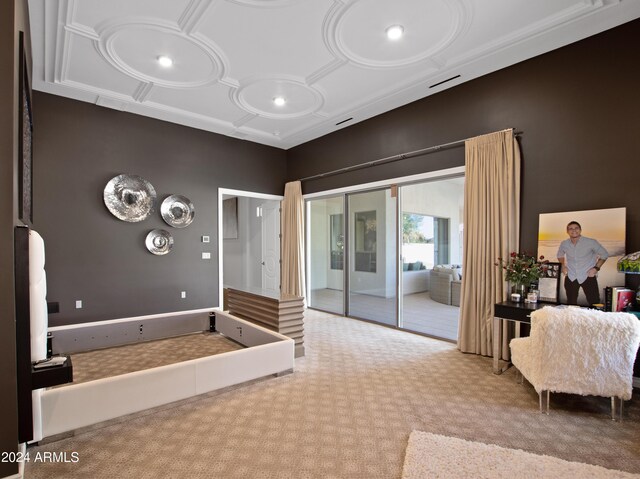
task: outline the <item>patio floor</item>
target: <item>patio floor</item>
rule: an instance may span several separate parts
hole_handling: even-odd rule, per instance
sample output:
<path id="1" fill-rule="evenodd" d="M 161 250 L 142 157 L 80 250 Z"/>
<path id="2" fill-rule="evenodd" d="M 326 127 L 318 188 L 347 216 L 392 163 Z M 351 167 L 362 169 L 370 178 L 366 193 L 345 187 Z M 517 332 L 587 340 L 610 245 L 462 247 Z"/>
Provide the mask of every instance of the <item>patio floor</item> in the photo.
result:
<path id="1" fill-rule="evenodd" d="M 428 292 L 405 295 L 403 299 L 403 314 L 402 329 L 413 331 L 448 340 L 457 341 L 458 331 L 459 307 L 442 304 L 431 299 Z M 395 316 L 396 299 L 362 294 L 351 293 L 349 316 L 376 321 L 381 323 L 396 326 Z M 339 290 L 327 289 L 311 290 L 310 307 L 316 309 L 342 314 L 343 302 L 343 292 Z"/>

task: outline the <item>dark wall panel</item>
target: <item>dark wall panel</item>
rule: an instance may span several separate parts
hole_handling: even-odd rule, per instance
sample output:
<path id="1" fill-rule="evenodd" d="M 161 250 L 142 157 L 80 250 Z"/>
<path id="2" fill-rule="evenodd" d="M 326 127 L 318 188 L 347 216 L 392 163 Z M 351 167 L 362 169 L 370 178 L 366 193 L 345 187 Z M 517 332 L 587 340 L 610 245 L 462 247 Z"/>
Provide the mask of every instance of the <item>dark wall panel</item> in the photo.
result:
<path id="1" fill-rule="evenodd" d="M 47 94 L 34 92 L 34 181 L 35 185 L 34 226 L 43 236 L 47 250 L 48 300 L 60 302 L 60 313 L 52 316 L 49 324 L 58 325 L 210 307 L 217 305 L 218 282 L 217 195 L 219 187 L 282 195 L 286 167 L 284 151 L 273 148 Z M 139 175 L 152 183 L 158 195 L 158 211 L 145 221 L 134 223 L 121 222 L 109 212 L 103 202 L 103 188 L 111 178 L 122 173 Z M 161 218 L 159 208 L 160 202 L 170 194 L 181 194 L 191 199 L 195 206 L 195 220 L 188 227 L 180 229 L 169 227 Z M 147 252 L 144 243 L 147 233 L 154 228 L 166 229 L 173 235 L 175 243 L 172 251 L 163 257 Z M 211 252 L 212 260 L 200 259 L 203 251 Z M 211 244 L 202 244 L 201 235 L 211 236 Z M 83 300 L 83 309 L 75 309 L 75 300 Z M 181 299 L 180 291 L 186 291 L 187 299 Z"/>
<path id="2" fill-rule="evenodd" d="M 627 207 L 627 251 L 640 250 L 640 187 L 635 179 L 640 152 L 640 116 L 637 111 L 640 106 L 640 64 L 637 60 L 640 19 L 604 33 L 461 85 L 336 132 L 288 151 L 288 178 L 295 179 L 396 154 L 466 138 L 510 127 L 523 131 L 521 142 L 523 157 L 521 247 L 534 252 L 537 247 L 538 217 L 540 213 L 618 207 Z M 305 182 L 302 189 L 306 193 L 464 165 L 464 147 L 323 179 Z M 627 281 L 633 283 L 636 279 L 628 277 Z"/>
<path id="3" fill-rule="evenodd" d="M 25 32 L 25 47 L 27 58 L 30 57 L 29 31 L 26 0 L 11 0 L 0 2 L 0 61 L 3 66 L 0 70 L 0 362 L 2 366 L 2 373 L 0 377 L 0 452 L 9 453 L 18 451 L 18 414 L 16 368 L 16 332 L 14 264 L 14 226 L 21 223 L 18 219 L 17 205 L 18 191 L 17 192 L 19 104 L 18 100 L 19 68 L 19 31 Z M 18 473 L 18 462 L 0 461 L 0 477 L 9 477 Z"/>

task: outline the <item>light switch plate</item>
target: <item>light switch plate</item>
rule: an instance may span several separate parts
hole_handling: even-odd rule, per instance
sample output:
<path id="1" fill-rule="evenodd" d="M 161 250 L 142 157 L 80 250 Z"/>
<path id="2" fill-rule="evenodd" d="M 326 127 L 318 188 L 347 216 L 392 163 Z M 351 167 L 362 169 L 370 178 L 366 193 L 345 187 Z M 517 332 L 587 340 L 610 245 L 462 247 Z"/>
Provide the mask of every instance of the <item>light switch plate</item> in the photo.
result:
<path id="1" fill-rule="evenodd" d="M 75 305 L 76 309 L 82 309 L 83 306 L 82 301 L 83 300 L 76 300 Z"/>
<path id="2" fill-rule="evenodd" d="M 202 259 L 211 259 L 211 253 L 209 252 L 202 252 Z"/>
<path id="3" fill-rule="evenodd" d="M 202 243 L 209 243 L 210 241 L 210 237 L 208 236 L 202 236 Z"/>

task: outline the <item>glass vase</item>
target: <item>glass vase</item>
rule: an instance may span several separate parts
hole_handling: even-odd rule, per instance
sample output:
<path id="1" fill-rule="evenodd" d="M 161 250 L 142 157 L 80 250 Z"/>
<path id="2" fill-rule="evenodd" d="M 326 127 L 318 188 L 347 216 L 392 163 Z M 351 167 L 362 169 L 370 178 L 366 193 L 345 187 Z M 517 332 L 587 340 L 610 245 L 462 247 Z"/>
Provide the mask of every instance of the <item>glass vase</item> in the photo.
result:
<path id="1" fill-rule="evenodd" d="M 527 293 L 527 289 L 525 284 L 516 283 L 511 285 L 511 293 L 510 298 L 512 302 L 523 302 L 526 297 Z"/>

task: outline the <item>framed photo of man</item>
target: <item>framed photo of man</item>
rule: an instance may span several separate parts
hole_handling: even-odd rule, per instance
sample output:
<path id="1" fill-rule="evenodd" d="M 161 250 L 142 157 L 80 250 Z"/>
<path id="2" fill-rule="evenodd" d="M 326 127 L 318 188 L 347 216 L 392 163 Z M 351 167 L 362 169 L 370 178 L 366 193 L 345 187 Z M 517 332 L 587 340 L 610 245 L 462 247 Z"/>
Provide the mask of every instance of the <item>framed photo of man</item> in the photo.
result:
<path id="1" fill-rule="evenodd" d="M 538 255 L 551 262 L 559 262 L 559 275 L 558 302 L 564 304 L 575 304 L 586 306 L 597 303 L 604 303 L 603 287 L 608 286 L 617 286 L 624 285 L 624 274 L 617 272 L 616 263 L 625 253 L 626 208 L 613 208 L 609 209 L 590 210 L 539 214 Z"/>

